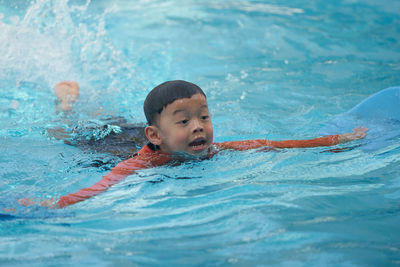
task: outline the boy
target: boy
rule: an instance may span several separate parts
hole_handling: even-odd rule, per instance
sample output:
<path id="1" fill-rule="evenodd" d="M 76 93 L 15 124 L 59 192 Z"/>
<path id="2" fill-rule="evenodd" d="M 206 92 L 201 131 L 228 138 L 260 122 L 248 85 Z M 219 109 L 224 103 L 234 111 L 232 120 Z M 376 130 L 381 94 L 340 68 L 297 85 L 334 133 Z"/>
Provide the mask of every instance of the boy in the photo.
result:
<path id="1" fill-rule="evenodd" d="M 90 187 L 62 197 L 55 203 L 51 201 L 44 201 L 39 205 L 62 208 L 71 205 L 89 198 L 105 191 L 110 187 L 124 179 L 138 170 L 162 165 L 174 160 L 182 161 L 186 158 L 197 158 L 201 159 L 213 157 L 220 149 L 246 150 L 258 148 L 295 148 L 325 146 L 330 146 L 366 137 L 367 128 L 363 127 L 355 129 L 352 133 L 322 137 L 310 140 L 293 140 L 281 141 L 253 140 L 213 143 L 213 130 L 205 93 L 195 84 L 179 80 L 164 82 L 154 88 L 148 95 L 144 103 L 144 110 L 148 125 L 144 130 L 145 135 L 149 142 L 132 157 L 121 162 L 99 181 Z M 78 93 L 78 86 L 75 82 L 61 83 L 64 88 L 57 88 L 60 84 L 56 86 L 56 94 L 60 101 L 60 108 L 65 111 L 71 110 L 71 104 L 76 100 Z M 30 201 L 25 199 L 19 202 L 24 205 L 34 204 Z"/>

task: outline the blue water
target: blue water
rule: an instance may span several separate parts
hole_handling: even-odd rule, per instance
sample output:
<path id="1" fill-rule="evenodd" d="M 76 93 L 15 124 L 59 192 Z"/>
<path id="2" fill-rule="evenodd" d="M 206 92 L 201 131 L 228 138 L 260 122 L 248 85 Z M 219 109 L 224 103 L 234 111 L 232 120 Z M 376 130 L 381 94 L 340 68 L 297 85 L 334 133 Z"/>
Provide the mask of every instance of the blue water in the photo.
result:
<path id="1" fill-rule="evenodd" d="M 15 207 L 15 212 L 0 212 L 0 266 L 61 266 L 81 265 L 114 266 L 150 265 L 317 266 L 400 266 L 400 140 L 397 136 L 381 147 L 367 151 L 353 143 L 354 149 L 335 154 L 324 148 L 281 150 L 277 152 L 239 152 L 225 151 L 210 160 L 171 167 L 160 167 L 141 171 L 96 197 L 61 210 L 18 206 L 16 200 L 22 197 L 46 199 L 59 196 L 93 184 L 118 160 L 112 155 L 86 152 L 51 138 L 45 133 L 48 127 L 68 127 L 69 122 L 55 110 L 53 88 L 58 81 L 74 79 L 81 85 L 81 96 L 74 107 L 75 113 L 68 119 L 78 124 L 107 115 L 122 116 L 133 122 L 144 122 L 142 104 L 148 91 L 161 82 L 173 79 L 185 79 L 200 85 L 207 94 L 213 120 L 215 141 L 267 138 L 276 140 L 314 138 L 323 126 L 370 95 L 387 87 L 400 85 L 400 1 L 296 1 L 151 0 L 129 1 L 2 1 L 0 7 L 0 209 Z M 101 167 L 95 166 L 98 161 L 106 163 Z"/>

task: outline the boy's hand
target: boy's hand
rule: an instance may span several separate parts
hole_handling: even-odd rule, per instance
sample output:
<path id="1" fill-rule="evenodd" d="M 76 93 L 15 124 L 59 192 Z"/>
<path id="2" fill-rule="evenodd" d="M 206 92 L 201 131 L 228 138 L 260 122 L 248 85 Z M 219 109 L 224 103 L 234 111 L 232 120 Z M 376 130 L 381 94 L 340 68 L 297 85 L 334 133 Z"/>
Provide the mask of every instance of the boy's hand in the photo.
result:
<path id="1" fill-rule="evenodd" d="M 43 207 L 56 208 L 56 203 L 55 203 L 53 198 L 46 200 L 40 201 L 40 200 L 36 202 L 31 200 L 32 199 L 24 198 L 18 200 L 18 203 L 23 206 L 29 206 L 37 204 Z"/>
<path id="2" fill-rule="evenodd" d="M 364 138 L 366 135 L 366 133 L 368 130 L 369 129 L 363 126 L 361 127 L 355 128 L 352 133 L 347 133 L 339 135 L 339 143 L 343 143 Z"/>

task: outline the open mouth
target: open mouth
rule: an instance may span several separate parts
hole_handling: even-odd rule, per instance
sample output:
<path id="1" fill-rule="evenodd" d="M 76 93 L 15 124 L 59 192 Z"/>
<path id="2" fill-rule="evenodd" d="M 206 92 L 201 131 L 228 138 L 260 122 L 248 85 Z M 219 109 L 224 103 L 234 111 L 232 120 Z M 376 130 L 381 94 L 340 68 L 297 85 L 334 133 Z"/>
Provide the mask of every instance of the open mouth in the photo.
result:
<path id="1" fill-rule="evenodd" d="M 194 150 L 203 150 L 206 146 L 206 144 L 207 142 L 205 138 L 199 138 L 189 143 L 189 146 Z"/>

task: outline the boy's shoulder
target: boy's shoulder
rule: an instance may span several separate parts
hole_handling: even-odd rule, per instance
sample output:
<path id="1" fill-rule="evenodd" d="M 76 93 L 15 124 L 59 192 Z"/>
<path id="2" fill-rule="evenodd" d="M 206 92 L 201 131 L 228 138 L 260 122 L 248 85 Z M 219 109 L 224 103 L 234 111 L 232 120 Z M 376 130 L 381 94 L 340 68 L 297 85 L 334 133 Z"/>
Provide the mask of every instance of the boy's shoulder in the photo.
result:
<path id="1" fill-rule="evenodd" d="M 133 170 L 147 168 L 151 167 L 160 166 L 166 163 L 171 160 L 171 154 L 162 151 L 154 149 L 153 145 L 150 143 L 141 148 L 139 151 L 134 154 L 128 159 L 121 162 L 115 167 L 114 166 L 113 170 L 117 169 L 121 169 Z"/>

